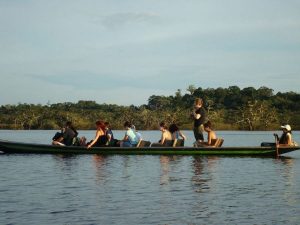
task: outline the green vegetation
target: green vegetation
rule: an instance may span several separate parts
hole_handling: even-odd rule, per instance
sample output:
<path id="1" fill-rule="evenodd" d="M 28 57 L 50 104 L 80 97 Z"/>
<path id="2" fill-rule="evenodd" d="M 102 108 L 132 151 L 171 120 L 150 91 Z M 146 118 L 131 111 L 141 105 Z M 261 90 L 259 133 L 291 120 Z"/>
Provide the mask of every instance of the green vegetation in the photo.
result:
<path id="1" fill-rule="evenodd" d="M 71 102 L 43 105 L 26 104 L 10 105 L 2 105 L 0 108 L 0 129 L 58 129 L 68 120 L 72 121 L 77 129 L 94 129 L 94 125 L 95 121 L 100 119 L 111 122 L 113 129 L 122 129 L 123 122 L 128 120 L 133 122 L 139 130 L 156 129 L 160 121 L 175 122 L 181 126 L 181 129 L 191 129 L 192 125 L 192 121 L 189 116 L 193 106 L 194 98 L 201 97 L 204 101 L 205 107 L 208 112 L 209 118 L 214 125 L 215 129 L 230 130 L 267 130 L 278 129 L 280 124 L 289 123 L 293 129 L 300 129 L 300 94 L 294 92 L 278 93 L 274 94 L 272 89 L 265 87 L 261 87 L 257 89 L 250 87 L 242 89 L 236 86 L 231 86 L 227 88 L 219 88 L 215 89 L 211 88 L 204 89 L 190 85 L 187 89 L 187 93 L 183 94 L 179 88 L 173 96 L 161 96 L 153 95 L 149 97 L 148 103 L 140 106 L 122 106 L 107 104 L 98 104 L 94 101 L 80 101 L 76 103 L 69 103 Z"/>

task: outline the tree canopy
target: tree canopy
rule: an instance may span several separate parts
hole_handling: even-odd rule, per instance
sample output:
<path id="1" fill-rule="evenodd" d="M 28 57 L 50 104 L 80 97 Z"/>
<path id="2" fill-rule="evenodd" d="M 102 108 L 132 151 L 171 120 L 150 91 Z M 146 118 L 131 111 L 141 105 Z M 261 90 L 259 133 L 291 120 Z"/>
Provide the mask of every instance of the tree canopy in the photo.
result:
<path id="1" fill-rule="evenodd" d="M 253 87 L 248 87 L 241 89 L 237 86 L 231 86 L 227 88 L 208 88 L 204 89 L 193 85 L 189 85 L 184 93 L 179 89 L 171 96 L 150 95 L 147 103 L 139 106 L 132 105 L 128 106 L 121 106 L 113 104 L 99 104 L 92 100 L 81 100 L 76 103 L 69 102 L 43 105 L 39 104 L 30 104 L 4 105 L 0 106 L 0 129 L 59 129 L 67 121 L 72 121 L 77 129 L 94 129 L 95 121 L 102 120 L 110 122 L 114 129 L 122 129 L 123 123 L 128 120 L 135 124 L 138 129 L 157 129 L 158 125 L 160 121 L 173 122 L 177 123 L 182 129 L 191 129 L 192 122 L 189 116 L 192 109 L 195 98 L 199 97 L 204 100 L 204 106 L 208 113 L 209 120 L 211 121 L 215 129 L 248 130 L 267 130 L 278 129 L 280 124 L 289 123 L 293 129 L 300 129 L 300 94 L 294 92 L 278 93 L 274 94 L 274 90 L 264 86 L 257 89 Z"/>

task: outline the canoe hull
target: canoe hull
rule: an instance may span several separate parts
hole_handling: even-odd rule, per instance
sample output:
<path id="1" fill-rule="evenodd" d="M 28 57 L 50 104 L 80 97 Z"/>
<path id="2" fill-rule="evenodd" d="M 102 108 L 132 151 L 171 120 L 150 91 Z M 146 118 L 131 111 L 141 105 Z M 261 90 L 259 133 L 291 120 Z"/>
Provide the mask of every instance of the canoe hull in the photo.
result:
<path id="1" fill-rule="evenodd" d="M 88 149 L 86 147 L 68 146 L 59 146 L 40 144 L 24 143 L 4 141 L 0 141 L 0 150 L 5 153 L 34 154 L 92 154 L 111 155 L 115 154 L 122 155 L 221 155 L 244 156 L 276 156 L 276 148 L 272 147 L 231 147 L 209 148 L 183 147 L 164 147 L 166 148 L 158 147 L 126 148 L 116 147 L 99 147 Z M 293 151 L 298 150 L 300 147 L 282 147 L 278 150 L 280 155 Z"/>

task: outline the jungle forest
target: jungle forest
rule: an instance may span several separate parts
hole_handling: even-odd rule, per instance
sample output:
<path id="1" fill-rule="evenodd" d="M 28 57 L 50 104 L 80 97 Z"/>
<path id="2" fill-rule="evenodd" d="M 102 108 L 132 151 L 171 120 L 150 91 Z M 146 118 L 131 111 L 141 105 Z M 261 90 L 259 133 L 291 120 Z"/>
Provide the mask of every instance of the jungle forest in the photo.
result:
<path id="1" fill-rule="evenodd" d="M 203 99 L 205 108 L 208 114 L 208 118 L 212 123 L 215 130 L 277 130 L 280 125 L 288 123 L 292 126 L 293 130 L 300 130 L 300 94 L 293 92 L 279 92 L 275 94 L 273 89 L 263 86 L 259 88 L 247 87 L 242 89 L 237 86 L 231 86 L 227 88 L 202 88 L 191 85 L 183 92 L 179 88 L 172 96 L 165 96 L 153 95 L 149 97 L 147 103 L 139 106 L 132 105 L 128 106 L 123 106 L 112 104 L 99 104 L 92 100 L 81 100 L 76 103 L 68 102 L 42 105 L 40 104 L 30 104 L 20 103 L 16 105 L 0 105 L 0 129 L 59 129 L 64 125 L 66 121 L 72 121 L 75 128 L 80 130 L 95 129 L 95 122 L 98 120 L 108 121 L 111 125 L 112 129 L 123 129 L 123 125 L 125 121 L 130 121 L 140 130 L 151 130 L 158 129 L 158 124 L 162 121 L 169 123 L 177 123 L 181 129 L 191 129 L 193 125 L 193 121 L 190 117 L 195 98 L 199 97 Z"/>

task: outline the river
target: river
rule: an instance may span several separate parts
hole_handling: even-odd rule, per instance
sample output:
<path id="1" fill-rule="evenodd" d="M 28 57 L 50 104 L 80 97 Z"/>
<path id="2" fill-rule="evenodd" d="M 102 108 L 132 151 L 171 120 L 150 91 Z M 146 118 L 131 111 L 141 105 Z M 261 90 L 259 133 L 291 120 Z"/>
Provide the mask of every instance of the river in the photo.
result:
<path id="1" fill-rule="evenodd" d="M 79 155 L 75 156 L 53 155 L 26 155 L 18 154 L 12 155 L 0 154 L 0 224 L 49 225 L 57 224 L 68 225 L 114 224 L 123 225 L 140 224 L 178 225 L 207 224 L 299 224 L 300 218 L 300 150 L 279 158 L 241 157 L 165 156 L 123 156 Z M 273 141 L 273 132 L 255 132 L 217 131 L 218 136 L 225 139 L 224 146 L 256 146 L 263 141 Z M 0 130 L 0 139 L 41 143 L 49 143 L 55 131 L 22 131 Z M 144 138 L 153 142 L 160 138 L 160 133 L 156 131 L 141 131 Z M 192 132 L 184 131 L 188 139 L 185 145 L 192 145 L 193 139 Z M 88 139 L 92 139 L 95 131 L 80 131 L 80 135 L 85 135 Z M 296 130 L 293 134 L 295 140 L 300 144 L 300 132 Z M 125 131 L 115 131 L 115 136 L 120 139 Z"/>

